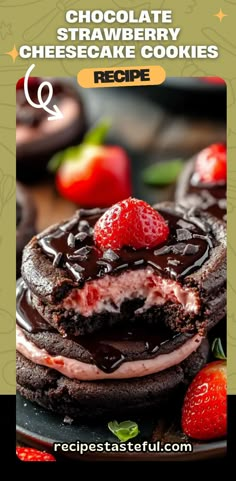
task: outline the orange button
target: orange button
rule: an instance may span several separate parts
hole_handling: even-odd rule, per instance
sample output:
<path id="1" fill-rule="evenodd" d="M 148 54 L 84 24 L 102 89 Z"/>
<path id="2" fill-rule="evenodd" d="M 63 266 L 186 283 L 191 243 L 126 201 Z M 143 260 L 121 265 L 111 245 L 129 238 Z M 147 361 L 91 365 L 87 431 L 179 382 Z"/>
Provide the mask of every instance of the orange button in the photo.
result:
<path id="1" fill-rule="evenodd" d="M 77 81 L 79 85 L 85 88 L 116 87 L 134 86 L 156 85 L 160 84 L 165 80 L 166 74 L 165 70 L 160 66 L 135 66 L 131 67 L 106 68 L 82 69 L 77 75 Z"/>

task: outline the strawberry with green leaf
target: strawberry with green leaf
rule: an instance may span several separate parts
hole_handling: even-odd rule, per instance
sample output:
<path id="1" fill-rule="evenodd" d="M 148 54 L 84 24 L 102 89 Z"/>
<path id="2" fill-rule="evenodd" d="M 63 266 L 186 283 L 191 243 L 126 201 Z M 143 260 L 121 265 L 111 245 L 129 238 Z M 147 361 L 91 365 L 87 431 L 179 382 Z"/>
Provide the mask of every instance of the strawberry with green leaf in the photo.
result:
<path id="1" fill-rule="evenodd" d="M 85 136 L 82 144 L 78 146 L 69 148 L 55 155 L 49 163 L 49 170 L 56 173 L 56 185 L 59 192 L 62 196 L 76 204 L 85 207 L 107 207 L 130 196 L 131 194 L 131 180 L 130 161 L 126 152 L 122 147 L 115 145 L 104 145 L 104 141 L 110 126 L 107 121 L 103 121 Z"/>

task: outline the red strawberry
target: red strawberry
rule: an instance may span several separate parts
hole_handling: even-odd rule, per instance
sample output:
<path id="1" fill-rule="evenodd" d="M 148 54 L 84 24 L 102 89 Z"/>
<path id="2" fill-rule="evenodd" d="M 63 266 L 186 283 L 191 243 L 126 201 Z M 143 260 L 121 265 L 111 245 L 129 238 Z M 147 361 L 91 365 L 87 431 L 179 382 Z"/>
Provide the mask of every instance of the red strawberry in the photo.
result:
<path id="1" fill-rule="evenodd" d="M 49 165 L 49 170 L 56 171 L 56 185 L 58 190 L 62 196 L 78 205 L 85 207 L 107 207 L 131 195 L 131 184 L 130 161 L 126 151 L 120 146 L 102 145 L 108 130 L 108 124 L 103 122 L 85 136 L 82 144 L 77 147 L 70 148 L 54 156 Z"/>
<path id="2" fill-rule="evenodd" d="M 29 77 L 28 82 L 28 86 L 29 88 L 34 87 L 38 87 L 40 84 L 40 78 L 38 77 Z M 16 90 L 23 90 L 24 88 L 24 76 L 17 81 L 16 88 Z"/>
<path id="3" fill-rule="evenodd" d="M 227 174 L 226 151 L 226 146 L 223 144 L 213 144 L 208 147 L 200 152 L 197 157 L 195 165 L 195 171 L 198 175 L 200 181 L 206 183 L 225 182 Z"/>
<path id="4" fill-rule="evenodd" d="M 119 146 L 92 146 L 86 148 L 77 159 L 66 162 L 62 164 L 57 173 L 56 180 L 56 186 L 61 195 L 67 199 L 77 204 L 88 207 L 98 206 L 101 207 L 107 207 L 113 203 L 125 198 L 131 194 L 130 172 L 129 167 L 129 160 L 125 151 Z"/>
<path id="5" fill-rule="evenodd" d="M 53 455 L 50 454 L 46 452 L 39 451 L 35 449 L 26 447 L 27 448 L 21 447 L 17 447 L 16 449 L 16 453 L 18 457 L 21 461 L 41 461 L 56 461 L 56 460 Z"/>
<path id="6" fill-rule="evenodd" d="M 223 78 L 219 77 L 201 77 L 201 80 L 211 83 L 218 84 L 225 84 L 225 80 Z"/>
<path id="7" fill-rule="evenodd" d="M 112 248 L 113 249 L 119 249 L 123 246 L 130 246 L 137 249 L 145 247 L 150 248 L 155 246 L 165 241 L 169 234 L 169 229 L 164 219 L 160 214 L 144 201 L 130 197 L 114 205 L 102 215 L 95 225 L 94 232 L 95 243 L 102 249 Z"/>
<path id="8" fill-rule="evenodd" d="M 193 438 L 201 440 L 208 440 L 226 436 L 227 424 L 227 394 L 226 371 L 226 362 L 221 360 L 209 363 L 198 373 L 188 388 L 184 401 L 182 412 L 182 428 L 185 434 Z"/>

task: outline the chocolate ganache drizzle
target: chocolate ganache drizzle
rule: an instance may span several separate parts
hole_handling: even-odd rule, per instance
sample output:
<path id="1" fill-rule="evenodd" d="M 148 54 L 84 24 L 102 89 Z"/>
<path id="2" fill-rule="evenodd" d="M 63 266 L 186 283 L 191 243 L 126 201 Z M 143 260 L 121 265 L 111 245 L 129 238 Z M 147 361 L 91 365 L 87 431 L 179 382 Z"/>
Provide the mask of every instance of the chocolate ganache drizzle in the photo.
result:
<path id="1" fill-rule="evenodd" d="M 186 213 L 181 214 L 173 213 L 163 209 L 158 209 L 169 225 L 170 233 L 166 242 L 150 249 L 144 248 L 136 250 L 130 247 L 124 247 L 120 250 L 114 251 L 110 249 L 103 252 L 94 245 L 93 234 L 93 227 L 104 211 L 99 209 L 87 210 L 81 209 L 70 221 L 55 227 L 44 235 L 38 237 L 38 243 L 45 255 L 51 259 L 55 267 L 61 267 L 67 270 L 73 279 L 82 287 L 86 281 L 97 279 L 107 274 L 118 275 L 123 271 L 144 268 L 149 265 L 162 276 L 176 280 L 182 279 L 201 267 L 208 258 L 210 250 L 213 246 L 209 234 L 209 224 L 194 212 L 186 218 Z"/>
<path id="2" fill-rule="evenodd" d="M 77 337 L 71 336 L 65 336 L 63 341 L 72 341 L 83 347 L 88 353 L 87 359 L 82 361 L 94 364 L 105 373 L 111 373 L 118 369 L 122 363 L 130 360 L 130 351 L 139 353 L 139 359 L 147 359 L 155 357 L 161 354 L 166 354 L 181 346 L 192 335 L 188 334 L 173 333 L 168 328 L 163 325 L 158 325 L 158 329 L 154 326 L 139 326 L 127 323 L 125 325 L 113 327 L 108 330 L 87 336 L 81 336 Z M 16 305 L 16 320 L 19 327 L 30 334 L 36 335 L 43 332 L 48 332 L 57 336 L 61 335 L 46 322 L 32 305 L 30 292 L 21 279 L 17 282 Z"/>
<path id="3" fill-rule="evenodd" d="M 214 216 L 220 219 L 226 220 L 227 203 L 226 198 L 226 182 L 210 183 L 204 183 L 199 180 L 197 173 L 193 172 L 195 173 L 191 173 L 189 180 L 187 192 L 186 194 L 189 195 L 196 196 L 197 203 L 200 208 L 207 211 Z"/>

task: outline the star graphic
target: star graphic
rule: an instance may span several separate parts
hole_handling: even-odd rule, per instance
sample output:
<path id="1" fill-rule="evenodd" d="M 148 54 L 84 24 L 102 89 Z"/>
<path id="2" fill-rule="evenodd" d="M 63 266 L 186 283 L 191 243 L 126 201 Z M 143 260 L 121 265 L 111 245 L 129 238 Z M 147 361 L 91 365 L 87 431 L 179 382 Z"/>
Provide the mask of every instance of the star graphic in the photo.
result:
<path id="1" fill-rule="evenodd" d="M 225 16 L 229 16 L 228 15 L 223 13 L 223 12 L 221 8 L 220 9 L 218 13 L 213 16 L 215 16 L 219 18 L 220 22 L 222 22 L 222 20 Z"/>
<path id="2" fill-rule="evenodd" d="M 10 56 L 12 59 L 14 64 L 17 57 L 19 54 L 17 50 L 15 45 L 14 45 L 12 50 L 8 52 L 5 52 L 5 54 Z"/>

